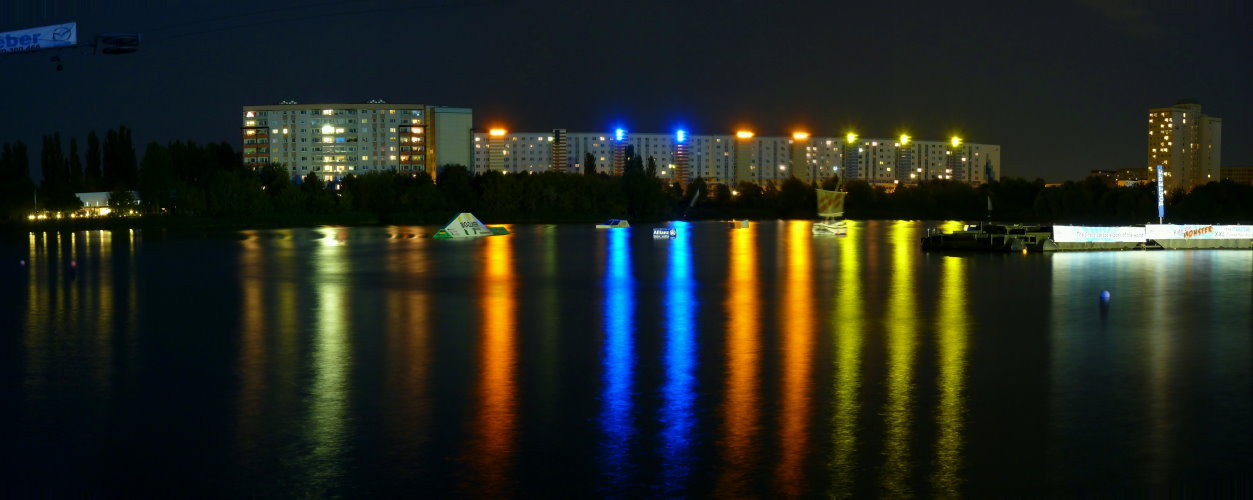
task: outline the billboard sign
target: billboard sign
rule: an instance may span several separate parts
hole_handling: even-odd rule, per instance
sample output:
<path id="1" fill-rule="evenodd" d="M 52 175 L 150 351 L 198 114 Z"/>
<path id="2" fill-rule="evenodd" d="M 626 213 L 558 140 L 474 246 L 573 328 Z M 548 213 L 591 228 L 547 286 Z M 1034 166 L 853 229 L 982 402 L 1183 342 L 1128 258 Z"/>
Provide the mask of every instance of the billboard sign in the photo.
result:
<path id="1" fill-rule="evenodd" d="M 29 52 L 47 49 L 71 47 L 77 45 L 77 32 L 76 23 L 67 23 L 63 24 L 0 33 L 0 54 L 11 53 Z"/>
<path id="2" fill-rule="evenodd" d="M 1053 240 L 1058 243 L 1137 242 L 1144 242 L 1146 238 L 1145 227 L 1132 226 L 1118 227 L 1088 226 L 1053 226 Z"/>
<path id="3" fill-rule="evenodd" d="M 1253 226 L 1245 225 L 1146 225 L 1146 238 L 1157 240 L 1180 239 L 1200 239 L 1211 240 L 1234 239 L 1253 239 Z"/>

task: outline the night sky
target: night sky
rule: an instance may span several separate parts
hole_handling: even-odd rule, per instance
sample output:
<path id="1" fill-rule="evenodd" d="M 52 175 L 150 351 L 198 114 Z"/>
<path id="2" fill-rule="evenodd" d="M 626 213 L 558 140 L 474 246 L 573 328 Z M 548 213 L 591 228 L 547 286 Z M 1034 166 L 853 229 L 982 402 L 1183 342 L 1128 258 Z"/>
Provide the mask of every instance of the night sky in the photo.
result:
<path id="1" fill-rule="evenodd" d="M 786 135 L 799 127 L 818 135 L 841 135 L 852 128 L 865 137 L 894 137 L 905 130 L 919 140 L 942 140 L 955 133 L 972 142 L 1002 145 L 1003 174 L 1057 181 L 1083 178 L 1091 168 L 1144 167 L 1148 109 L 1195 97 L 1209 114 L 1223 118 L 1223 166 L 1253 166 L 1253 9 L 1250 0 L 1198 1 L 1061 0 L 1054 2 L 867 2 L 845 5 L 823 2 L 714 2 L 314 1 L 310 2 L 7 0 L 0 5 L 0 32 L 77 21 L 80 42 L 106 32 L 142 32 L 140 52 L 117 56 L 92 55 L 89 50 L 61 53 L 64 70 L 57 72 L 50 53 L 1 55 L 0 141 L 26 140 L 36 177 L 40 135 L 57 131 L 84 139 L 87 132 L 122 125 L 132 127 L 139 152 L 148 140 L 228 141 L 239 148 L 240 109 L 244 104 L 363 102 L 371 99 L 473 108 L 477 128 L 500 125 L 516 131 L 607 131 L 618 124 L 637 132 L 666 132 L 681 124 L 694 134 L 730 133 L 743 126 L 763 135 Z"/>

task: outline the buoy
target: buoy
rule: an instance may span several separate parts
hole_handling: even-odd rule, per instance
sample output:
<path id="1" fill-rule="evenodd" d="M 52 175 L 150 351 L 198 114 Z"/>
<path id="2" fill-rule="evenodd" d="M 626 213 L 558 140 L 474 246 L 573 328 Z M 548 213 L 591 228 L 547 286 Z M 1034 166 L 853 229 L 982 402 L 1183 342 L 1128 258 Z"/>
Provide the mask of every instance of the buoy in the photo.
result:
<path id="1" fill-rule="evenodd" d="M 1108 302 L 1110 299 L 1110 292 L 1107 290 L 1103 290 L 1100 295 L 1100 298 L 1102 302 Z"/>

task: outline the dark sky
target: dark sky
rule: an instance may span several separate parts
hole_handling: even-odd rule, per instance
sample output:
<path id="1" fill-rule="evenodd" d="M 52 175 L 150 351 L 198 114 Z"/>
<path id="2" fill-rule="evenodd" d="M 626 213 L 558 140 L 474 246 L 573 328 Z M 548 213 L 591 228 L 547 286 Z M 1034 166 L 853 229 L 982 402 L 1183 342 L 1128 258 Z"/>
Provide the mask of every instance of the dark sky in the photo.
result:
<path id="1" fill-rule="evenodd" d="M 699 2 L 333 1 L 265 1 L 7 0 L 0 4 L 0 32 L 76 20 L 81 41 L 103 32 L 140 32 L 144 36 L 140 52 L 121 56 L 63 53 L 64 70 L 57 73 L 48 53 L 1 56 L 0 141 L 26 140 L 36 162 L 40 135 L 57 131 L 83 139 L 87 132 L 125 124 L 133 129 L 138 150 L 149 140 L 229 141 L 239 147 L 240 106 L 294 100 L 304 103 L 386 101 L 473 107 L 478 128 L 499 124 L 520 132 L 564 128 L 574 131 L 608 130 L 619 123 L 636 132 L 666 132 L 681 124 L 693 133 L 728 133 L 745 126 L 763 135 L 785 135 L 800 127 L 819 135 L 841 135 L 852 127 L 865 137 L 892 137 L 905 129 L 918 139 L 943 139 L 956 132 L 971 142 L 1002 144 L 1003 174 L 1056 181 L 1081 178 L 1094 168 L 1141 167 L 1145 162 L 1147 108 L 1172 105 L 1178 98 L 1198 98 L 1206 113 L 1223 118 L 1223 165 L 1253 165 L 1253 11 L 1248 0 L 1205 1 L 1061 0 L 1050 2 L 785 2 Z"/>

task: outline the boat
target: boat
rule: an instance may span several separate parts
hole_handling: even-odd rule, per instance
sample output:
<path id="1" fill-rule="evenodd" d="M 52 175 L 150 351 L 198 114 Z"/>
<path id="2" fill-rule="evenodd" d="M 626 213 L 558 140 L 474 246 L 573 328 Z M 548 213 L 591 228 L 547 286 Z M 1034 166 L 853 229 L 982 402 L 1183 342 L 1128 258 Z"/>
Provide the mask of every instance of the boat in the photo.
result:
<path id="1" fill-rule="evenodd" d="M 597 230 L 598 229 L 629 228 L 630 226 L 628 221 L 624 219 L 610 219 L 607 221 L 596 225 Z"/>
<path id="2" fill-rule="evenodd" d="M 986 223 L 985 224 L 965 225 L 962 230 L 945 233 L 931 228 L 922 239 L 922 247 L 923 251 L 938 250 L 979 251 L 995 252 L 1050 251 L 1058 250 L 1058 246 L 1053 240 L 1053 229 L 1049 226 L 1036 226 L 996 224 Z"/>
<path id="3" fill-rule="evenodd" d="M 847 235 L 847 222 L 842 219 L 844 210 L 844 203 L 847 193 L 836 190 L 817 189 L 817 197 L 818 215 L 823 219 L 812 224 L 812 232 L 816 235 Z"/>
<path id="4" fill-rule="evenodd" d="M 733 219 L 727 223 L 731 229 L 741 229 L 748 228 L 750 224 L 747 219 L 743 220 L 737 220 Z"/>

